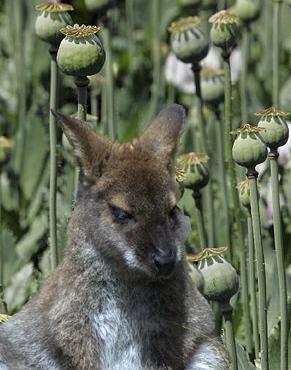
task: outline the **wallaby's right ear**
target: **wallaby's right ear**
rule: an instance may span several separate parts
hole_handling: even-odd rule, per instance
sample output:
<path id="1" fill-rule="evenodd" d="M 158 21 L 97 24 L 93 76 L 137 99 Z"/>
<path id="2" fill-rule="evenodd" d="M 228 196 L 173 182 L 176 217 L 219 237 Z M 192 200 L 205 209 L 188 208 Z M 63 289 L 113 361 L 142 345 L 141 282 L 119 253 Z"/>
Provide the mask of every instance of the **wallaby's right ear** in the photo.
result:
<path id="1" fill-rule="evenodd" d="M 51 110 L 56 119 L 61 125 L 65 134 L 73 148 L 74 153 L 85 176 L 89 179 L 94 180 L 102 175 L 102 169 L 105 159 L 109 157 L 112 144 L 109 140 L 96 134 L 87 124 L 81 122 L 81 121 L 64 114 Z"/>

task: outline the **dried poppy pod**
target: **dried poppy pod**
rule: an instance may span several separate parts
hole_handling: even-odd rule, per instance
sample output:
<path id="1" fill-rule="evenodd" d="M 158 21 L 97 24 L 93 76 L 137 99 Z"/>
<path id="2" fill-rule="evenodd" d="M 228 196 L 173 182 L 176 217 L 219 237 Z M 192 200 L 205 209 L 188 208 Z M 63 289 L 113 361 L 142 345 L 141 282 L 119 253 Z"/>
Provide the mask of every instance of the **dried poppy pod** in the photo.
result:
<path id="1" fill-rule="evenodd" d="M 266 146 L 259 136 L 264 129 L 259 128 L 246 124 L 240 128 L 233 131 L 237 136 L 233 144 L 232 151 L 232 155 L 235 162 L 241 166 L 245 167 L 248 169 L 254 169 L 256 165 L 257 165 L 265 161 L 268 153 Z"/>
<path id="2" fill-rule="evenodd" d="M 239 196 L 240 203 L 246 208 L 250 209 L 250 191 L 248 178 L 238 183 L 237 187 Z"/>
<path id="3" fill-rule="evenodd" d="M 209 178 L 209 173 L 206 165 L 208 161 L 209 157 L 204 153 L 198 153 L 192 152 L 180 156 L 177 161 L 179 165 L 184 171 L 185 175 L 182 181 L 185 188 L 187 188 L 197 192 L 202 188 L 208 184 Z"/>
<path id="4" fill-rule="evenodd" d="M 289 135 L 289 129 L 285 117 L 288 113 L 280 111 L 273 107 L 267 109 L 255 114 L 260 117 L 258 125 L 259 128 L 264 129 L 259 133 L 265 143 L 271 150 L 275 150 L 279 147 L 284 145 L 288 141 Z"/>
<path id="5" fill-rule="evenodd" d="M 222 102 L 224 98 L 224 76 L 223 71 L 217 70 L 210 68 L 203 68 L 201 71 L 201 89 L 204 102 L 211 105 L 216 105 Z"/>
<path id="6" fill-rule="evenodd" d="M 176 22 L 173 22 L 169 28 L 169 30 L 171 33 L 171 46 L 172 50 L 177 57 L 179 59 L 185 63 L 191 63 L 193 64 L 198 63 L 207 55 L 209 46 L 209 38 L 199 26 L 200 20 L 197 16 L 191 17 L 182 18 Z"/>
<path id="7" fill-rule="evenodd" d="M 237 0 L 237 1 L 234 7 L 235 12 L 243 22 L 247 23 L 251 23 L 259 17 L 261 11 L 262 5 L 260 0 Z"/>
<path id="8" fill-rule="evenodd" d="M 228 302 L 234 294 L 236 294 L 239 288 L 239 281 L 237 273 L 233 266 L 223 258 L 220 254 L 224 252 L 228 248 L 224 247 L 219 248 L 206 248 L 197 255 L 198 265 L 198 269 L 202 274 L 204 283 L 203 292 L 204 296 L 209 300 L 212 300 L 223 303 Z"/>
<path id="9" fill-rule="evenodd" d="M 186 176 L 186 172 L 181 168 L 176 167 L 175 170 L 175 178 L 179 186 L 180 194 L 180 198 L 182 198 L 184 194 L 184 186 L 183 182 Z"/>
<path id="10" fill-rule="evenodd" d="M 210 36 L 211 40 L 215 46 L 222 48 L 224 52 L 230 52 L 236 45 L 239 33 L 239 17 L 234 13 L 230 11 L 223 10 L 218 12 L 209 18 L 209 22 L 213 24 L 210 31 Z"/>
<path id="11" fill-rule="evenodd" d="M 100 28 L 96 26 L 88 26 L 75 24 L 74 26 L 68 26 L 60 31 L 66 35 L 60 44 L 57 56 L 57 62 L 60 69 L 66 74 L 81 77 L 92 75 L 98 73 L 104 65 L 105 59 L 105 52 L 100 40 L 96 34 Z"/>
<path id="12" fill-rule="evenodd" d="M 68 25 L 72 25 L 73 23 L 72 19 L 68 12 L 73 10 L 72 6 L 68 4 L 52 2 L 47 2 L 36 5 L 35 9 L 39 12 L 36 19 L 35 26 L 35 31 L 37 36 L 42 40 L 53 45 L 58 45 L 65 36 L 59 31 Z"/>

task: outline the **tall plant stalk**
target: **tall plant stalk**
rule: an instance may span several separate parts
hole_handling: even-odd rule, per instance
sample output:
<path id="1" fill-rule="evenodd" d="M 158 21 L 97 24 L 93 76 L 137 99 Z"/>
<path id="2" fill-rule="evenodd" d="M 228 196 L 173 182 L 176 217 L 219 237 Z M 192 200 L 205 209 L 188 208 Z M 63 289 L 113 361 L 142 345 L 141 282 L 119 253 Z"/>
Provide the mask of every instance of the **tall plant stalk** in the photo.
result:
<path id="1" fill-rule="evenodd" d="M 51 268 L 53 270 L 55 269 L 58 263 L 58 256 L 57 233 L 57 214 L 56 205 L 57 183 L 57 174 L 56 151 L 56 125 L 55 118 L 50 110 L 56 110 L 57 106 L 57 97 L 58 75 L 58 68 L 56 60 L 57 50 L 56 46 L 51 46 L 49 51 L 51 56 L 50 73 L 50 99 L 49 126 L 50 148 L 50 178 L 49 201 L 49 224 L 50 246 Z"/>
<path id="2" fill-rule="evenodd" d="M 195 203 L 196 211 L 196 219 L 200 240 L 200 244 L 201 250 L 207 247 L 207 236 L 205 226 L 202 209 L 202 199 L 201 192 L 199 191 L 193 191 L 193 198 Z"/>
<path id="3" fill-rule="evenodd" d="M 78 119 L 85 121 L 86 121 L 87 109 L 87 91 L 89 83 L 89 79 L 88 78 L 84 76 L 85 77 L 77 77 L 75 80 L 75 84 L 77 88 L 78 104 Z"/>
<path id="4" fill-rule="evenodd" d="M 221 119 L 219 110 L 215 111 L 216 120 L 215 124 L 217 145 L 218 164 L 219 178 L 220 187 L 222 199 L 222 206 L 224 217 L 225 223 L 224 221 L 225 235 L 225 245 L 229 246 L 226 253 L 227 253 L 228 260 L 231 261 L 232 257 L 232 243 L 230 229 L 230 223 L 231 225 L 229 214 L 228 204 L 229 204 L 227 183 L 225 174 L 224 155 L 223 134 L 222 130 Z"/>
<path id="5" fill-rule="evenodd" d="M 281 370 L 288 370 L 288 313 L 287 297 L 286 278 L 284 262 L 284 256 L 282 234 L 282 227 L 281 220 L 279 191 L 278 170 L 278 154 L 277 149 L 269 153 L 271 176 L 272 199 L 273 211 L 273 221 L 276 256 L 278 273 L 279 285 L 280 309 L 281 323 L 280 327 L 281 341 Z"/>
<path id="6" fill-rule="evenodd" d="M 242 122 L 247 123 L 248 121 L 248 115 L 247 92 L 247 79 L 248 65 L 249 53 L 250 33 L 250 29 L 248 25 L 247 24 L 244 28 L 242 35 L 242 42 L 241 46 L 242 50 L 242 60 L 240 76 L 240 92 L 241 110 L 241 114 Z"/>
<path id="7" fill-rule="evenodd" d="M 19 173 L 23 167 L 25 154 L 26 138 L 26 106 L 27 92 L 25 74 L 25 66 L 26 62 L 24 49 L 25 43 L 23 39 L 24 35 L 23 28 L 24 30 L 24 9 L 25 3 L 21 0 L 14 0 L 14 18 L 13 22 L 15 25 L 15 64 L 17 76 L 18 86 L 17 96 L 18 102 L 18 119 L 17 117 L 18 125 L 18 147 L 19 145 L 18 154 L 15 165 L 17 173 Z"/>
<path id="8" fill-rule="evenodd" d="M 256 276 L 254 248 L 254 240 L 251 213 L 249 209 L 247 209 L 247 218 L 248 240 L 248 249 L 249 253 L 248 257 L 249 259 L 248 264 L 249 286 L 251 302 L 252 326 L 252 330 L 254 343 L 255 353 L 255 357 L 259 359 L 260 343 L 258 325 L 257 297 L 256 280 Z"/>
<path id="9" fill-rule="evenodd" d="M 238 247 L 240 257 L 241 287 L 242 302 L 244 315 L 244 323 L 246 330 L 246 334 L 245 338 L 248 351 L 250 352 L 252 347 L 251 340 L 250 312 L 249 303 L 247 272 L 246 254 L 244 242 L 241 218 L 241 211 L 236 183 L 236 176 L 234 166 L 232 159 L 232 139 L 230 133 L 232 129 L 232 90 L 231 81 L 230 58 L 230 53 L 223 53 L 224 69 L 225 96 L 224 105 L 224 134 L 225 156 L 226 169 L 230 181 L 231 197 L 235 224 L 237 235 L 237 249 Z"/>
<path id="10" fill-rule="evenodd" d="M 144 124 L 151 120 L 155 114 L 157 110 L 160 95 L 161 91 L 161 83 L 162 79 L 161 70 L 161 12 L 161 1 L 151 0 L 149 2 L 151 18 L 151 24 L 152 40 L 151 51 L 153 63 L 153 68 L 151 90 L 151 98 L 147 116 Z"/>
<path id="11" fill-rule="evenodd" d="M 265 264 L 264 260 L 264 256 L 261 233 L 261 226 L 259 208 L 258 196 L 257 183 L 257 179 L 258 173 L 254 170 L 248 170 L 247 176 L 249 180 L 252 222 L 254 238 L 254 243 L 256 256 L 257 266 L 258 281 L 259 299 L 259 320 L 260 342 L 261 364 L 261 370 L 269 370 L 268 353 L 268 341 L 267 318 L 267 310 L 266 287 Z"/>
<path id="12" fill-rule="evenodd" d="M 106 95 L 107 114 L 108 132 L 111 139 L 115 139 L 116 133 L 114 122 L 114 93 L 113 78 L 112 63 L 111 40 L 109 28 L 104 27 L 103 30 L 104 49 L 106 50 L 105 72 L 106 78 L 107 97 Z"/>
<path id="13" fill-rule="evenodd" d="M 273 72 L 273 94 L 272 98 L 273 102 L 273 106 L 279 107 L 279 92 L 280 78 L 279 71 L 280 49 L 280 26 L 281 18 L 282 0 L 273 0 L 273 52 L 272 56 Z"/>
<path id="14" fill-rule="evenodd" d="M 202 152 L 208 153 L 208 147 L 206 139 L 206 121 L 205 116 L 203 111 L 204 105 L 201 89 L 201 84 L 200 73 L 201 67 L 198 63 L 192 64 L 192 69 L 194 74 L 195 90 L 197 99 L 198 121 L 199 126 L 201 143 L 200 148 Z M 215 236 L 214 213 L 214 202 L 212 188 L 210 179 L 208 186 L 204 189 L 207 218 L 208 232 L 208 244 L 203 247 L 213 247 L 215 244 Z"/>
<path id="15" fill-rule="evenodd" d="M 129 54 L 131 64 L 134 58 L 134 1 L 132 0 L 126 0 L 126 4 L 125 2 L 126 8 L 126 15 L 127 33 L 129 49 Z"/>
<path id="16" fill-rule="evenodd" d="M 0 310 L 2 311 L 4 307 L 2 306 L 4 306 L 2 302 L 3 302 L 4 281 L 4 260 L 3 247 L 4 249 L 3 240 L 3 235 L 1 231 L 0 234 Z M 2 219 L 2 184 L 1 173 L 0 176 L 0 224 L 1 230 L 3 230 Z"/>
<path id="17" fill-rule="evenodd" d="M 225 334 L 225 338 L 226 346 L 230 355 L 231 361 L 231 370 L 238 370 L 238 362 L 237 355 L 235 338 L 234 331 L 234 327 L 232 313 L 233 311 L 231 305 L 228 303 L 222 305 L 221 309 L 224 323 Z"/>

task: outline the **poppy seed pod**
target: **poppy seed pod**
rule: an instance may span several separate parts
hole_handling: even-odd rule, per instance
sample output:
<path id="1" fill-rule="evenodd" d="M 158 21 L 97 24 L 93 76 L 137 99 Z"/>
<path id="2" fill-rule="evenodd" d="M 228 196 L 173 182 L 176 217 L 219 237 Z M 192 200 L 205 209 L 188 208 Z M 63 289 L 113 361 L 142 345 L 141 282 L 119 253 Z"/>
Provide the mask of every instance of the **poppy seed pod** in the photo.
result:
<path id="1" fill-rule="evenodd" d="M 289 133 L 289 129 L 286 121 L 284 117 L 289 114 L 278 110 L 272 107 L 256 114 L 261 117 L 260 118 L 258 125 L 259 128 L 263 129 L 260 134 L 260 135 L 265 143 L 271 150 L 275 150 L 279 147 L 284 145 L 288 141 Z"/>
<path id="2" fill-rule="evenodd" d="M 198 268 L 202 274 L 204 283 L 203 294 L 208 300 L 212 300 L 223 303 L 227 302 L 231 299 L 234 294 L 236 294 L 239 288 L 239 281 L 237 273 L 233 266 L 222 257 L 219 255 L 210 256 L 198 262 Z"/>
<path id="3" fill-rule="evenodd" d="M 195 284 L 198 290 L 202 292 L 203 292 L 203 286 L 204 284 L 203 277 L 200 271 L 196 266 L 190 263 L 188 264 L 189 268 L 189 273 L 190 277 Z"/>
<path id="4" fill-rule="evenodd" d="M 248 179 L 245 180 L 240 182 L 237 187 L 238 189 L 239 198 L 240 202 L 244 207 L 249 208 L 250 208 L 250 192 L 249 183 Z"/>
<path id="5" fill-rule="evenodd" d="M 210 17 L 209 21 L 212 25 L 210 32 L 210 36 L 211 40 L 215 46 L 222 48 L 224 52 L 229 52 L 235 47 L 239 33 L 239 17 L 235 14 L 229 11 L 223 10 Z"/>
<path id="6" fill-rule="evenodd" d="M 105 61 L 105 52 L 99 38 L 94 34 L 99 31 L 100 27 L 94 26 L 76 25 L 72 26 L 68 26 L 60 31 L 67 35 L 60 44 L 57 56 L 57 61 L 59 68 L 66 74 L 81 77 L 95 74 L 99 72 L 103 66 Z"/>
<path id="7" fill-rule="evenodd" d="M 233 144 L 232 151 L 232 155 L 235 162 L 241 166 L 245 167 L 248 169 L 254 169 L 256 165 L 257 165 L 265 161 L 268 153 L 266 146 L 259 136 L 263 129 L 257 128 L 247 124 L 238 129 L 232 132 L 238 134 Z"/>
<path id="8" fill-rule="evenodd" d="M 177 57 L 179 59 L 185 63 L 198 63 L 207 55 L 209 46 L 209 39 L 202 29 L 198 27 L 200 20 L 198 17 L 186 17 L 172 23 L 168 30 L 171 32 L 171 46 L 172 50 Z"/>
<path id="9" fill-rule="evenodd" d="M 214 70 L 210 68 L 203 68 L 201 71 L 201 89 L 204 102 L 211 105 L 216 105 L 222 102 L 224 98 L 224 76 L 223 72 L 218 70 Z"/>
<path id="10" fill-rule="evenodd" d="M 185 173 L 185 175 L 183 179 L 183 183 L 184 187 L 196 191 L 198 191 L 205 186 L 206 186 L 209 180 L 209 173 L 206 164 L 209 158 L 208 158 L 207 154 L 201 153 L 196 153 L 192 152 L 180 156 L 178 159 L 179 166 L 182 168 Z"/>
<path id="11" fill-rule="evenodd" d="M 237 1 L 234 7 L 235 12 L 243 22 L 248 23 L 250 23 L 258 18 L 260 14 L 261 8 L 261 1 L 259 0 L 237 0 Z"/>
<path id="12" fill-rule="evenodd" d="M 177 184 L 178 182 L 180 193 L 180 198 L 182 198 L 184 194 L 184 186 L 183 182 L 186 176 L 186 172 L 182 169 L 177 167 L 175 169 L 175 177 Z"/>
<path id="13" fill-rule="evenodd" d="M 68 12 L 73 10 L 72 6 L 67 4 L 47 2 L 36 5 L 36 10 L 39 12 L 36 19 L 35 26 L 35 31 L 37 36 L 42 40 L 53 45 L 58 45 L 65 36 L 59 31 L 68 25 L 72 25 L 73 21 Z"/>

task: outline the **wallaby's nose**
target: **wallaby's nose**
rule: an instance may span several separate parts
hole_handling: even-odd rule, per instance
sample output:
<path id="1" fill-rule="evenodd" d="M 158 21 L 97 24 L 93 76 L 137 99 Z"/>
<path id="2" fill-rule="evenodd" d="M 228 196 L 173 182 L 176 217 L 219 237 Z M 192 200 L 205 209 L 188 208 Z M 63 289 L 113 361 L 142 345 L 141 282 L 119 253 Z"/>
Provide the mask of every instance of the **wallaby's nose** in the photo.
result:
<path id="1" fill-rule="evenodd" d="M 176 260 L 176 256 L 173 250 L 163 251 L 159 250 L 154 253 L 153 258 L 155 265 L 157 268 L 160 275 L 165 276 L 165 277 L 170 275 L 173 270 L 175 266 Z"/>

